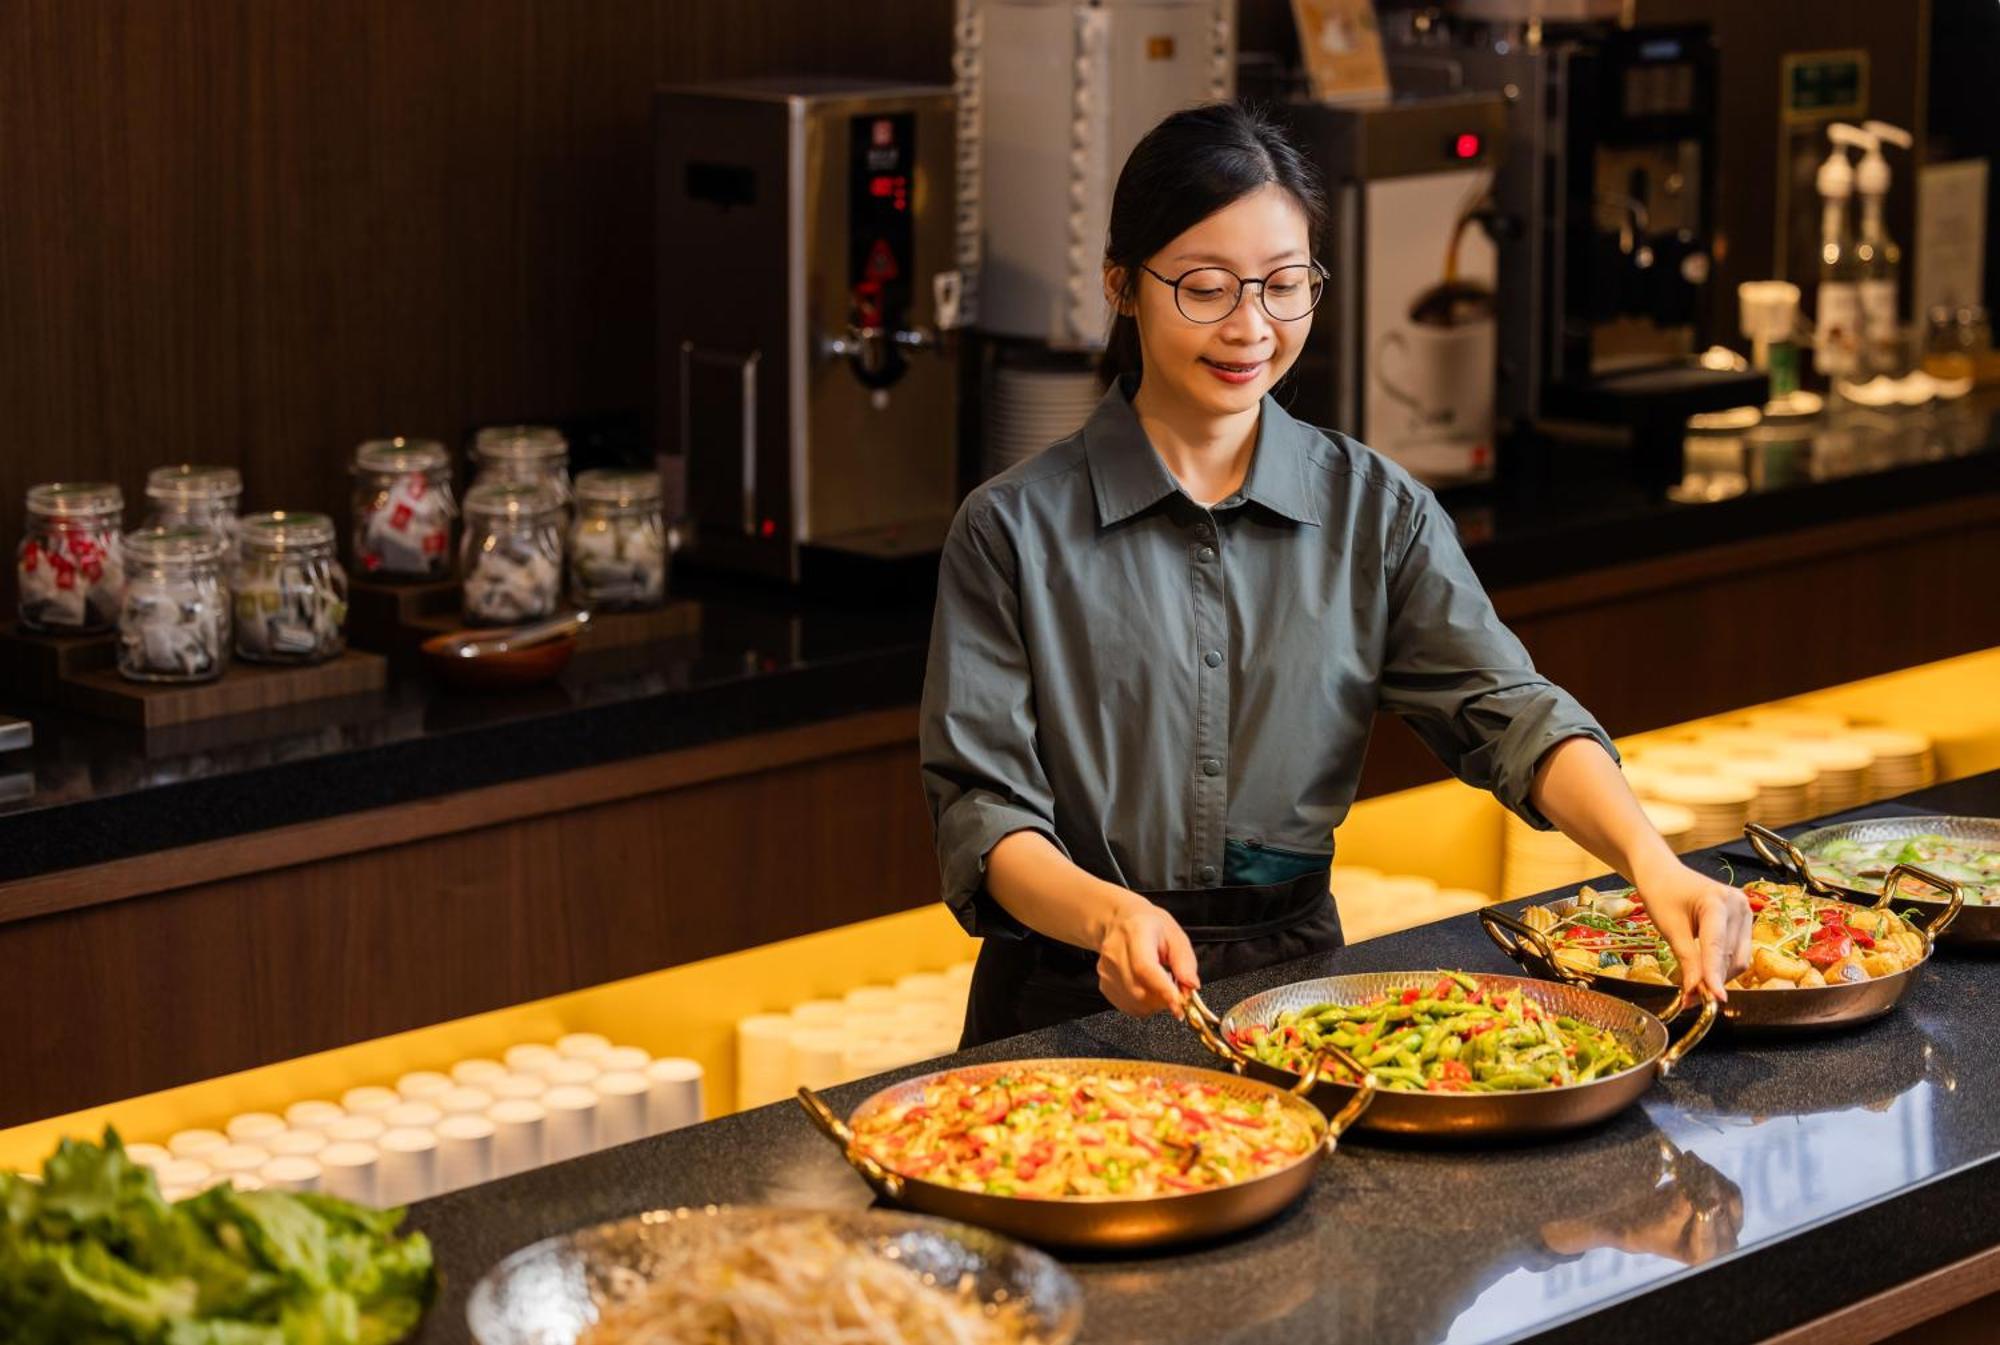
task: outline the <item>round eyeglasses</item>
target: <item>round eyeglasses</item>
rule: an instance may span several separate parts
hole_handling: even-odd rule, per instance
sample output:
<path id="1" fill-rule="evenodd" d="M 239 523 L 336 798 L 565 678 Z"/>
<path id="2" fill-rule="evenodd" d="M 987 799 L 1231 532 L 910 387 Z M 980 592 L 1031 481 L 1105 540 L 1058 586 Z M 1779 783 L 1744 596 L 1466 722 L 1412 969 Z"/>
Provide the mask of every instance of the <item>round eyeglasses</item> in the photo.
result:
<path id="1" fill-rule="evenodd" d="M 1173 279 L 1141 264 L 1146 273 L 1173 289 L 1177 310 L 1190 322 L 1206 325 L 1222 321 L 1236 310 L 1247 287 L 1257 285 L 1261 304 L 1273 320 L 1287 322 L 1303 319 L 1315 308 L 1323 293 L 1328 274 L 1317 261 L 1280 267 L 1262 278 L 1243 278 L 1223 267 L 1194 268 Z"/>

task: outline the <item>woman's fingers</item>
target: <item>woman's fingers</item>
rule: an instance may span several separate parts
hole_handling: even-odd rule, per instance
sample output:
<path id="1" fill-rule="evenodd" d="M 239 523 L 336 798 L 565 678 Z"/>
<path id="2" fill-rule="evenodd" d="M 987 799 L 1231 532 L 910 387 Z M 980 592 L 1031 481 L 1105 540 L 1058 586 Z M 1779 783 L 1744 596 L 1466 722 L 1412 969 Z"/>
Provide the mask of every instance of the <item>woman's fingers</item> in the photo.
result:
<path id="1" fill-rule="evenodd" d="M 1191 942 L 1179 925 L 1171 916 L 1164 916 L 1166 923 L 1165 937 L 1162 946 L 1163 961 L 1176 986 L 1175 1000 L 1179 1000 L 1181 991 L 1199 989 L 1201 984 L 1197 958 Z"/>

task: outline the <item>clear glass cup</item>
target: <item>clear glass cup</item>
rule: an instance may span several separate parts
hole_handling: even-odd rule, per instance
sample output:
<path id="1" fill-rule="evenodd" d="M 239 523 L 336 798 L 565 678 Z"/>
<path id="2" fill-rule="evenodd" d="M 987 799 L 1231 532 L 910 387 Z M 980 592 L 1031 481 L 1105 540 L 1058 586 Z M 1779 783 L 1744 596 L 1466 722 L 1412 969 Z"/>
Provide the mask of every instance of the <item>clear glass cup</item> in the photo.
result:
<path id="1" fill-rule="evenodd" d="M 74 635 L 107 631 L 116 627 L 125 576 L 121 535 L 124 502 L 119 488 L 113 484 L 52 482 L 35 485 L 27 491 L 25 533 L 17 549 L 18 614 L 24 627 L 37 632 Z"/>
<path id="2" fill-rule="evenodd" d="M 538 483 L 546 485 L 555 497 L 558 509 L 567 515 L 572 506 L 573 495 L 567 441 L 559 431 L 550 426 L 512 425 L 484 427 L 477 431 L 472 449 L 475 485 L 490 482 Z"/>
<path id="3" fill-rule="evenodd" d="M 240 471 L 232 467 L 179 464 L 154 468 L 148 475 L 145 492 L 149 507 L 147 527 L 208 527 L 214 530 L 224 545 L 224 564 L 228 565 L 237 541 L 237 524 L 243 489 Z"/>
<path id="4" fill-rule="evenodd" d="M 554 612 L 561 597 L 562 563 L 561 509 L 553 492 L 542 482 L 487 481 L 468 490 L 465 505 L 466 524 L 461 549 L 464 619 L 475 625 L 508 625 L 545 618 Z"/>
<path id="5" fill-rule="evenodd" d="M 197 683 L 217 679 L 225 668 L 230 642 L 229 596 L 220 571 L 224 545 L 210 526 L 142 527 L 123 539 L 127 575 L 118 620 L 117 670 L 128 680 L 156 683 Z"/>
<path id="6" fill-rule="evenodd" d="M 418 581 L 448 579 L 453 563 L 451 534 L 459 513 L 452 486 L 449 453 L 437 440 L 396 438 L 366 441 L 356 448 L 351 468 L 353 479 L 351 553 L 356 573 L 371 579 Z"/>
<path id="7" fill-rule="evenodd" d="M 661 482 L 657 472 L 641 470 L 591 470 L 578 475 L 575 484 L 576 515 L 569 528 L 568 549 L 571 601 L 594 610 L 633 610 L 658 607 L 664 600 L 669 548 L 661 501 Z"/>
<path id="8" fill-rule="evenodd" d="M 339 656 L 346 648 L 344 629 L 348 591 L 347 575 L 335 556 L 335 528 L 331 517 L 317 513 L 275 511 L 247 516 L 242 521 L 239 564 L 235 580 L 236 653 L 248 661 L 279 664 L 313 664 Z"/>

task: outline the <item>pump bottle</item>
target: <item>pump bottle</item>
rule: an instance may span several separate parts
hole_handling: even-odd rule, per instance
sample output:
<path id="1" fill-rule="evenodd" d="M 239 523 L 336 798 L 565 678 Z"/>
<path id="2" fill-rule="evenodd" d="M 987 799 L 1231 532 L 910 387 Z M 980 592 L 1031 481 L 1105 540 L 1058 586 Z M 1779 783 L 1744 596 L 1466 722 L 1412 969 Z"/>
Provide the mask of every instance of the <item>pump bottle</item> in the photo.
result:
<path id="1" fill-rule="evenodd" d="M 1863 353 L 1870 373 L 1897 376 L 1903 372 L 1900 348 L 1900 313 L 1901 251 L 1884 224 L 1884 210 L 1892 175 L 1882 151 L 1883 140 L 1909 150 L 1913 142 L 1909 133 L 1889 123 L 1870 120 L 1861 127 L 1867 141 L 1854 178 L 1860 211 L 1859 231 L 1855 242 Z"/>
<path id="2" fill-rule="evenodd" d="M 1850 147 L 1865 148 L 1870 137 L 1858 128 L 1844 123 L 1831 123 L 1827 129 L 1831 150 L 1816 174 L 1816 185 L 1822 201 L 1819 284 L 1816 297 L 1814 366 L 1818 372 L 1831 378 L 1852 376 L 1858 371 L 1861 321 L 1858 258 L 1848 219 L 1848 203 L 1854 191 L 1854 171 L 1846 150 Z"/>

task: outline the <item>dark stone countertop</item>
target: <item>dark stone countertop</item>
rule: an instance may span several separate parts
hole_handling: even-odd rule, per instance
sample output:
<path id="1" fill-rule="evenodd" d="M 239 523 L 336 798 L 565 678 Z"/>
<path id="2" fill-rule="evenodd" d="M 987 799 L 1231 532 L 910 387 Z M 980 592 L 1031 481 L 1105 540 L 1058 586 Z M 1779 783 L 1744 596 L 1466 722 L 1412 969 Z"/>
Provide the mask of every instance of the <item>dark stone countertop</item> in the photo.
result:
<path id="1" fill-rule="evenodd" d="M 1068 1259 L 1086 1290 L 1085 1340 L 1108 1342 L 1258 1341 L 1476 1345 L 1510 1341 L 1752 1342 L 2000 1243 L 2000 1080 L 1989 1046 L 2000 1026 L 1993 959 L 1946 951 L 1937 956 L 1896 1012 L 1864 1028 L 1788 1040 L 1713 1037 L 1628 1111 L 1592 1129 L 1538 1143 L 1448 1148 L 1350 1134 L 1299 1204 L 1265 1226 L 1214 1245 L 1122 1259 Z M 745 1113 L 423 1203 L 410 1216 L 434 1241 L 446 1289 L 418 1338 L 424 1345 L 466 1342 L 463 1299 L 481 1272 L 504 1254 L 543 1236 L 650 1208 L 725 1203 L 849 1206 L 867 1203 L 868 1192 L 792 1104 Z M 1327 973 L 1447 967 L 1512 970 L 1468 916 L 1218 984 L 1207 996 L 1218 1010 L 1259 989 Z M 1204 1062 L 1202 1049 L 1178 1023 L 1103 1015 L 951 1057 L 951 1061 L 1093 1055 Z M 2000 772 L 1905 798 L 1929 811 L 2000 815 Z M 938 1063 L 831 1091 L 835 1106 L 848 1109 L 885 1082 L 938 1067 Z"/>
<path id="2" fill-rule="evenodd" d="M 700 634 L 647 649 L 580 658 L 556 685 L 514 695 L 469 697 L 442 692 L 419 673 L 398 674 L 388 692 L 149 732 L 0 698 L 0 708 L 33 719 L 37 741 L 30 751 L 0 754 L 0 883 L 73 867 L 915 702 L 920 696 L 929 611 L 927 597 L 871 607 L 678 580 L 675 587 L 704 604 Z M 1672 496 L 1637 485 L 1628 452 L 1598 443 L 1530 440 L 1507 447 L 1501 485 L 1445 494 L 1480 577 L 1496 590 L 1731 541 L 2000 491 L 2000 400 L 1981 394 L 1933 412 L 1850 416 L 1806 442 L 1748 442 Z"/>

